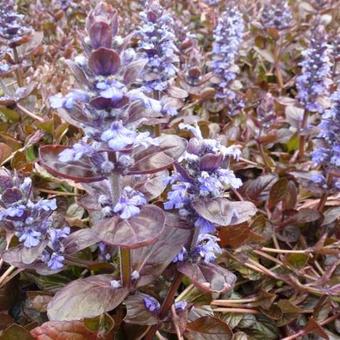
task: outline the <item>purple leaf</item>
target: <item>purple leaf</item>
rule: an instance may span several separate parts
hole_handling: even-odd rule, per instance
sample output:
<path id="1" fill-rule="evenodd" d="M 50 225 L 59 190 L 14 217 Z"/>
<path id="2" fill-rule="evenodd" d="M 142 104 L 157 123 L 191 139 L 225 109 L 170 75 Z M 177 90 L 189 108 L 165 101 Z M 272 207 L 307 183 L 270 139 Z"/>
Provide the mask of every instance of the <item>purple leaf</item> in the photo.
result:
<path id="1" fill-rule="evenodd" d="M 41 165 L 53 175 L 58 177 L 70 179 L 76 182 L 94 182 L 103 180 L 105 178 L 103 176 L 99 176 L 95 173 L 93 171 L 90 165 L 80 162 L 73 162 L 67 163 L 60 162 L 58 158 L 60 153 L 68 147 L 58 145 L 48 145 L 42 146 L 39 150 L 39 158 Z"/>
<path id="2" fill-rule="evenodd" d="M 197 288 L 205 292 L 210 293 L 210 292 L 223 293 L 231 290 L 233 287 L 237 279 L 235 275 L 226 269 L 225 269 L 220 266 L 210 263 L 190 263 L 188 262 L 177 266 L 178 271 L 188 277 Z"/>
<path id="3" fill-rule="evenodd" d="M 149 246 L 132 250 L 131 254 L 132 258 L 132 264 L 133 270 L 137 271 L 140 275 L 140 278 L 137 285 L 140 287 L 148 284 L 161 275 L 174 258 L 189 241 L 192 234 L 192 229 L 185 229 L 176 227 L 179 223 L 177 224 L 178 219 L 176 215 L 172 216 L 167 216 L 171 214 L 166 214 L 167 218 L 165 228 L 163 232 L 155 243 Z"/>
<path id="4" fill-rule="evenodd" d="M 21 267 L 26 267 L 26 265 L 30 265 L 41 255 L 45 248 L 47 244 L 47 241 L 44 241 L 35 247 L 27 248 L 22 245 L 15 247 L 5 251 L 2 255 L 3 260 L 8 263 L 12 265 L 20 268 Z"/>
<path id="5" fill-rule="evenodd" d="M 120 59 L 118 54 L 114 50 L 105 48 L 99 48 L 91 53 L 88 63 L 90 70 L 96 75 L 101 75 L 105 76 L 114 75 L 119 70 L 120 66 Z"/>
<path id="6" fill-rule="evenodd" d="M 86 229 L 81 229 L 74 232 L 69 235 L 63 242 L 63 244 L 65 248 L 65 253 L 68 254 L 73 254 L 86 248 L 95 244 L 100 241 L 95 232 L 90 228 L 84 228 Z"/>
<path id="7" fill-rule="evenodd" d="M 92 48 L 96 49 L 101 47 L 110 48 L 112 47 L 113 34 L 112 33 L 112 26 L 107 23 L 103 21 L 97 21 L 92 24 L 88 32 L 90 37 L 91 43 Z"/>
<path id="8" fill-rule="evenodd" d="M 137 292 L 133 295 L 129 296 L 124 303 L 127 309 L 127 313 L 124 319 L 125 322 L 130 323 L 141 325 L 154 325 L 158 323 L 158 319 L 157 314 L 151 312 L 145 308 L 144 299 L 149 297 L 149 295 Z"/>
<path id="9" fill-rule="evenodd" d="M 147 205 L 142 208 L 139 215 L 125 220 L 120 220 L 116 216 L 106 220 L 102 220 L 93 228 L 103 242 L 116 246 L 126 247 L 132 249 L 152 244 L 159 238 L 164 228 L 165 220 L 165 215 L 162 209 L 155 206 Z"/>
<path id="10" fill-rule="evenodd" d="M 239 224 L 245 222 L 250 219 L 251 216 L 255 215 L 257 210 L 254 204 L 250 202 L 245 201 L 237 202 L 233 202 L 228 200 L 224 198 L 216 198 L 205 201 L 206 200 L 200 200 L 193 203 L 193 207 L 198 214 L 210 222 L 215 224 L 218 226 L 225 226 Z"/>
<path id="11" fill-rule="evenodd" d="M 104 313 L 112 310 L 118 306 L 125 298 L 129 292 L 127 288 L 113 288 L 111 285 L 111 281 L 115 278 L 111 275 L 102 274 L 88 277 L 84 279 L 79 279 L 74 281 L 67 285 L 59 291 L 57 293 L 49 303 L 47 309 L 49 319 L 53 321 L 69 321 L 95 317 Z"/>
<path id="12" fill-rule="evenodd" d="M 200 170 L 203 171 L 211 171 L 216 169 L 219 168 L 223 160 L 223 155 L 221 154 L 214 154 L 208 153 L 210 154 L 206 154 L 201 158 L 200 163 Z"/>

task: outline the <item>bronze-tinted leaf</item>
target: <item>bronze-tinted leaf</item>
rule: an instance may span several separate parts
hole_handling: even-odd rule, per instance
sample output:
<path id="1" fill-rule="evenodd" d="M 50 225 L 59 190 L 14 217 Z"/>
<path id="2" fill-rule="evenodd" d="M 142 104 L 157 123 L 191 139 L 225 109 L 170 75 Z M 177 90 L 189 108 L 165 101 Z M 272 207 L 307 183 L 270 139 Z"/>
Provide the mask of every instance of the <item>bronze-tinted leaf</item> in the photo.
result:
<path id="1" fill-rule="evenodd" d="M 176 226 L 171 226 L 168 221 L 170 220 L 167 218 L 165 229 L 154 244 L 146 247 L 142 247 L 131 251 L 132 263 L 132 268 L 141 274 L 137 286 L 145 286 L 160 276 L 172 261 L 182 248 L 189 240 L 192 233 L 191 229 L 178 228 L 176 222 Z"/>
<path id="2" fill-rule="evenodd" d="M 96 75 L 100 75 L 105 76 L 114 75 L 119 70 L 120 66 L 120 58 L 118 54 L 114 50 L 102 47 L 92 52 L 89 58 L 88 65 L 92 72 Z"/>
<path id="3" fill-rule="evenodd" d="M 18 247 L 11 248 L 2 254 L 2 258 L 8 263 L 15 266 L 19 267 L 25 267 L 25 265 L 29 265 L 31 264 L 41 255 L 47 244 L 47 241 L 44 241 L 35 247 L 27 248 L 22 245 L 16 246 Z"/>
<path id="4" fill-rule="evenodd" d="M 129 84 L 135 82 L 143 70 L 145 66 L 148 61 L 148 59 L 136 59 L 138 60 L 132 62 L 127 66 L 125 70 L 123 79 L 125 84 Z"/>
<path id="5" fill-rule="evenodd" d="M 63 242 L 63 244 L 65 248 L 65 253 L 69 254 L 73 254 L 86 248 L 95 244 L 95 243 L 99 242 L 99 239 L 97 235 L 92 228 L 85 228 L 71 233 Z"/>
<path id="6" fill-rule="evenodd" d="M 267 200 L 269 193 L 270 188 L 272 187 L 277 177 L 271 174 L 263 175 L 253 180 L 249 180 L 245 182 L 239 190 L 240 194 L 246 199 L 251 201 L 258 205 Z"/>
<path id="7" fill-rule="evenodd" d="M 233 335 L 232 331 L 228 325 L 222 320 L 215 317 L 209 316 L 203 316 L 187 324 L 187 331 L 185 334 L 187 339 L 192 340 L 222 340 L 220 339 L 227 340 L 231 340 Z"/>
<path id="8" fill-rule="evenodd" d="M 40 340 L 65 340 L 69 339 L 78 340 L 96 340 L 98 339 L 97 335 L 85 327 L 84 322 L 80 321 L 50 321 L 42 324 L 42 325 L 35 328 L 31 330 L 31 334 L 35 339 Z"/>
<path id="9" fill-rule="evenodd" d="M 112 310 L 118 306 L 125 298 L 129 292 L 127 288 L 112 288 L 111 281 L 114 279 L 112 275 L 103 274 L 89 277 L 84 279 L 79 279 L 72 282 L 57 292 L 57 293 L 48 305 L 48 316 L 51 321 L 69 321 L 95 317 L 104 313 Z"/>
<path id="10" fill-rule="evenodd" d="M 42 146 L 39 150 L 39 158 L 41 165 L 53 175 L 58 177 L 70 179 L 76 182 L 94 182 L 99 181 L 104 179 L 104 177 L 98 175 L 93 172 L 90 165 L 83 162 L 64 163 L 58 160 L 59 154 L 64 150 L 68 148 L 60 145 L 48 145 Z"/>
<path id="11" fill-rule="evenodd" d="M 157 138 L 158 144 L 157 146 L 152 146 L 146 149 L 137 150 L 134 155 L 135 163 L 132 167 L 129 168 L 129 174 L 137 174 L 154 173 L 163 170 L 167 168 L 171 165 L 182 155 L 186 148 L 187 142 L 182 138 L 177 136 L 171 135 L 165 135 Z"/>
<path id="12" fill-rule="evenodd" d="M 133 295 L 129 296 L 124 303 L 127 309 L 127 313 L 124 319 L 125 322 L 130 323 L 141 325 L 154 325 L 158 323 L 158 319 L 157 314 L 151 312 L 145 308 L 144 302 L 144 298 L 149 296 L 149 295 L 137 292 Z"/>
<path id="13" fill-rule="evenodd" d="M 244 201 L 240 202 L 233 202 L 228 200 L 224 198 L 215 198 L 207 201 L 199 200 L 193 204 L 193 207 L 199 215 L 218 226 L 225 226 L 239 224 L 245 222 L 250 219 L 250 217 L 256 214 L 256 208 L 253 203 Z"/>
<path id="14" fill-rule="evenodd" d="M 235 275 L 226 269 L 225 269 L 220 266 L 210 263 L 201 263 L 197 264 L 188 262 L 178 266 L 178 271 L 188 277 L 196 287 L 203 291 L 208 292 L 214 292 L 221 293 L 229 291 L 232 289 L 237 279 Z"/>
<path id="15" fill-rule="evenodd" d="M 284 178 L 281 178 L 271 187 L 269 195 L 268 205 L 269 209 L 273 209 L 277 204 L 285 198 L 288 192 L 288 182 L 287 178 L 283 177 Z"/>
<path id="16" fill-rule="evenodd" d="M 106 220 L 100 221 L 94 229 L 98 236 L 102 241 L 112 245 L 126 247 L 132 249 L 145 246 L 154 243 L 160 236 L 164 228 L 165 222 L 165 215 L 162 209 L 155 206 L 147 205 L 142 208 L 140 214 L 129 219 L 124 220 L 113 217 Z"/>

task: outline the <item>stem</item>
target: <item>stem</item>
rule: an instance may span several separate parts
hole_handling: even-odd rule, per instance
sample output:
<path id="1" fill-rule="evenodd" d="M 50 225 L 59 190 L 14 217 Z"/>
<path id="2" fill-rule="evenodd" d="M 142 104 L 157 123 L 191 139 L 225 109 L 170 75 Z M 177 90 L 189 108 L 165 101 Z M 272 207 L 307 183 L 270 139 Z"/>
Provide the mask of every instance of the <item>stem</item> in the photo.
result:
<path id="1" fill-rule="evenodd" d="M 159 319 L 163 319 L 166 315 L 171 307 L 173 303 L 175 295 L 180 285 L 182 280 L 183 274 L 177 272 L 175 279 L 172 282 L 167 295 L 161 307 L 159 315 Z M 150 328 L 145 337 L 145 340 L 152 340 L 159 327 L 159 325 L 155 325 Z"/>
<path id="2" fill-rule="evenodd" d="M 326 190 L 321 197 L 319 202 L 317 210 L 321 213 L 323 212 L 325 205 L 326 204 L 330 189 L 329 191 L 329 189 L 333 180 L 333 175 L 329 174 L 328 173 L 327 180 L 327 188 Z"/>
<path id="3" fill-rule="evenodd" d="M 307 249 L 303 250 L 291 250 L 279 249 L 264 247 L 263 247 L 259 250 L 275 253 L 288 253 L 299 254 L 303 254 L 310 253 L 311 251 Z"/>
<path id="4" fill-rule="evenodd" d="M 267 159 L 263 145 L 261 141 L 260 140 L 262 133 L 263 129 L 261 127 L 259 130 L 258 137 L 257 141 L 260 153 L 264 163 L 265 169 L 266 171 L 271 172 L 271 167 L 267 160 Z"/>
<path id="5" fill-rule="evenodd" d="M 131 279 L 130 272 L 131 274 L 131 259 L 130 248 L 120 247 L 120 255 L 121 275 L 121 279 L 123 286 L 124 287 L 128 288 L 130 287 Z"/>
<path id="6" fill-rule="evenodd" d="M 44 119 L 41 117 L 33 113 L 21 105 L 22 104 L 17 103 L 16 106 L 21 112 L 36 120 L 38 120 L 40 122 L 44 122 Z"/>
<path id="7" fill-rule="evenodd" d="M 112 205 L 115 206 L 119 200 L 121 195 L 121 188 L 120 177 L 119 173 L 115 172 L 113 172 L 111 176 L 108 177 L 109 183 L 110 181 L 111 191 L 112 201 Z"/>
<path id="8" fill-rule="evenodd" d="M 309 333 L 304 330 L 301 330 L 295 334 L 281 339 L 284 340 L 292 340 L 301 337 L 306 334 Z M 336 319 L 340 316 L 340 314 L 336 314 L 332 316 L 319 323 L 320 326 L 323 326 L 331 322 Z"/>
<path id="9" fill-rule="evenodd" d="M 6 279 L 15 269 L 15 267 L 11 265 L 2 275 L 0 278 L 0 287 L 1 287 L 3 283 L 4 283 Z"/>
<path id="10" fill-rule="evenodd" d="M 219 300 L 213 300 L 211 303 L 211 305 L 218 306 L 230 306 L 230 304 L 243 304 L 248 303 L 255 302 L 260 299 L 256 298 L 255 296 L 254 298 L 242 299 L 237 299 Z"/>
<path id="11" fill-rule="evenodd" d="M 301 123 L 299 141 L 299 150 L 298 157 L 301 161 L 304 157 L 304 152 L 305 136 L 302 134 L 304 133 L 303 131 L 306 127 L 306 126 L 308 119 L 308 111 L 305 110 L 303 115 L 303 119 Z"/>
<path id="12" fill-rule="evenodd" d="M 24 85 L 23 78 L 23 74 L 17 50 L 16 46 L 11 49 L 13 50 L 14 60 L 18 67 L 15 71 L 18 85 L 21 87 Z"/>
<path id="13" fill-rule="evenodd" d="M 261 314 L 260 312 L 254 309 L 240 308 L 214 308 L 213 311 L 215 312 L 232 313 L 236 313 L 253 314 Z"/>
<path id="14" fill-rule="evenodd" d="M 279 84 L 280 89 L 280 93 L 284 86 L 282 75 L 279 66 L 280 59 L 281 45 L 281 36 L 275 43 L 274 52 L 274 56 L 275 66 L 274 64 L 275 69 L 275 73 Z"/>
<path id="15" fill-rule="evenodd" d="M 155 137 L 159 137 L 161 134 L 161 126 L 160 124 L 156 124 L 154 127 L 154 129 Z"/>

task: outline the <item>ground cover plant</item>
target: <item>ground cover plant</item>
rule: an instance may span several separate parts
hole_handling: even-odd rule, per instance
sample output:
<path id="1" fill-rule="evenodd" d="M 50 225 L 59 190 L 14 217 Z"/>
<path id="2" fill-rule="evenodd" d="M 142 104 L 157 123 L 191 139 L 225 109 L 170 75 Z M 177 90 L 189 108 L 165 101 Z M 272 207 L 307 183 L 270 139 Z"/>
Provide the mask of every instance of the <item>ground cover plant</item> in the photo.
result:
<path id="1" fill-rule="evenodd" d="M 95 339 L 231 339 L 340 339 L 340 319 L 340 152 L 339 1 L 233 0 L 68 0 L 0 0 L 0 339 L 76 340 Z"/>

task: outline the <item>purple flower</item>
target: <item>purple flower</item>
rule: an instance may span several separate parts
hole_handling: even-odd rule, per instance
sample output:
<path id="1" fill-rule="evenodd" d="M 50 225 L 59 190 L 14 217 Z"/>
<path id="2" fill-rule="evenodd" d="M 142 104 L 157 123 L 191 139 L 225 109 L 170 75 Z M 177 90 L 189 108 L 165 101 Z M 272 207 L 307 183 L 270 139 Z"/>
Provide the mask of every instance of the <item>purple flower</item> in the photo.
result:
<path id="1" fill-rule="evenodd" d="M 119 151 L 133 145 L 136 139 L 137 135 L 135 131 L 128 129 L 123 126 L 122 121 L 119 121 L 112 123 L 112 124 L 110 129 L 105 131 L 101 134 L 101 140 L 107 143 L 110 148 L 115 151 Z"/>
<path id="2" fill-rule="evenodd" d="M 147 202 L 143 194 L 135 190 L 128 186 L 124 188 L 120 198 L 113 210 L 114 212 L 119 214 L 119 216 L 123 219 L 128 219 L 132 217 L 137 216 L 140 212 L 140 207 L 146 204 Z"/>
<path id="3" fill-rule="evenodd" d="M 190 185 L 192 184 L 183 182 L 184 183 L 179 183 L 172 185 L 171 189 L 172 190 L 168 192 L 167 198 L 168 200 L 164 203 L 164 207 L 166 210 L 175 209 L 173 208 L 179 209 L 183 208 L 190 201 L 189 198 L 188 189 L 192 186 Z"/>
<path id="4" fill-rule="evenodd" d="M 265 28 L 274 28 L 278 30 L 282 30 L 287 28 L 291 25 L 292 17 L 292 13 L 286 0 L 273 0 L 270 2 L 265 4 L 262 14 L 261 21 Z"/>
<path id="5" fill-rule="evenodd" d="M 42 236 L 41 232 L 36 231 L 30 228 L 28 228 L 20 235 L 19 240 L 21 242 L 23 242 L 25 247 L 28 248 L 34 247 L 40 244 L 41 240 L 41 236 Z"/>
<path id="6" fill-rule="evenodd" d="M 90 97 L 89 96 L 87 92 L 79 90 L 74 90 L 70 92 L 65 96 L 64 96 L 60 93 L 49 98 L 51 106 L 53 109 L 63 108 L 67 110 L 71 110 L 73 109 L 75 104 L 80 102 L 84 103 L 88 102 Z"/>
<path id="7" fill-rule="evenodd" d="M 219 81 L 216 85 L 217 89 L 217 98 L 225 100 L 229 105 L 229 109 L 233 108 L 230 113 L 235 115 L 235 111 L 240 104 L 236 103 L 241 101 L 234 92 L 230 88 L 231 83 L 236 77 L 236 69 L 235 60 L 243 39 L 244 26 L 244 22 L 241 14 L 236 7 L 230 7 L 219 17 L 217 26 L 214 31 L 214 41 L 212 51 L 213 55 L 212 68 L 213 72 Z"/>
<path id="8" fill-rule="evenodd" d="M 52 253 L 47 263 L 47 264 L 50 269 L 55 271 L 58 270 L 62 269 L 64 265 L 64 260 L 65 260 L 64 256 L 61 255 L 57 253 Z"/>
<path id="9" fill-rule="evenodd" d="M 186 309 L 187 305 L 188 305 L 186 301 L 178 301 L 177 303 L 176 301 L 174 305 L 176 310 L 179 311 L 184 311 Z"/>
<path id="10" fill-rule="evenodd" d="M 331 96 L 331 108 L 327 110 L 322 114 L 321 119 L 319 126 L 320 131 L 317 142 L 317 146 L 312 155 L 312 159 L 315 164 L 324 166 L 337 168 L 340 167 L 340 89 L 338 84 L 338 88 Z"/>
<path id="11" fill-rule="evenodd" d="M 117 280 L 112 280 L 110 283 L 112 288 L 115 289 L 117 289 L 121 287 L 121 282 Z"/>
<path id="12" fill-rule="evenodd" d="M 181 251 L 176 255 L 172 262 L 175 263 L 182 262 L 187 258 L 188 254 L 187 249 L 183 247 Z"/>
<path id="13" fill-rule="evenodd" d="M 143 300 L 145 308 L 150 312 L 153 313 L 157 313 L 160 309 L 160 305 L 158 301 L 154 298 L 150 296 L 145 296 Z"/>
<path id="14" fill-rule="evenodd" d="M 302 67 L 301 75 L 297 77 L 296 84 L 298 92 L 298 96 L 297 97 L 306 110 L 313 112 L 317 112 L 322 113 L 324 109 L 319 100 L 321 96 L 328 94 L 328 78 L 330 74 L 331 60 L 330 62 L 331 48 L 327 43 L 327 37 L 323 26 L 318 26 L 314 31 L 310 41 L 310 45 L 308 49 L 302 52 L 304 59 L 300 64 Z"/>
<path id="15" fill-rule="evenodd" d="M 73 161 L 77 161 L 84 157 L 86 155 L 87 157 L 91 156 L 94 152 L 95 151 L 92 146 L 82 141 L 80 142 L 75 144 L 70 148 L 63 150 L 58 156 L 60 161 L 66 163 Z"/>
<path id="16" fill-rule="evenodd" d="M 214 232 L 216 228 L 215 227 L 212 223 L 203 218 L 204 217 L 199 216 L 196 220 L 194 224 L 196 228 L 199 228 L 201 234 L 212 233 Z"/>
<path id="17" fill-rule="evenodd" d="M 213 262 L 216 260 L 216 256 L 222 253 L 222 250 L 219 245 L 217 241 L 219 240 L 216 236 L 208 234 L 200 234 L 197 241 L 197 244 L 194 251 L 197 254 L 203 259 L 203 261 L 208 263 Z"/>
<path id="18" fill-rule="evenodd" d="M 175 77 L 177 70 L 176 65 L 179 60 L 177 54 L 177 49 L 175 45 L 175 36 L 173 28 L 173 20 L 156 1 L 149 1 L 146 5 L 146 10 L 140 14 L 143 24 L 137 32 L 140 38 L 138 47 L 138 51 L 142 56 L 148 60 L 142 74 L 144 87 L 147 92 L 158 91 L 164 91 L 169 87 L 171 79 Z"/>

